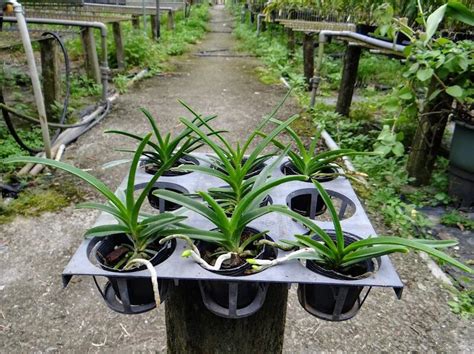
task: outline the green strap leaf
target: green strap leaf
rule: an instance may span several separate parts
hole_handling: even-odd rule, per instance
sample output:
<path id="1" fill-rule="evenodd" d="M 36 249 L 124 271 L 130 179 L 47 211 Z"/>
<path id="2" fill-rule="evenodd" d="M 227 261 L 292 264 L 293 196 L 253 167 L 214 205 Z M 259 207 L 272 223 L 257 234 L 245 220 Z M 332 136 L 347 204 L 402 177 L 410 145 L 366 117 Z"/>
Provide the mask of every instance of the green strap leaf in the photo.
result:
<path id="1" fill-rule="evenodd" d="M 128 227 L 121 225 L 114 224 L 111 224 L 107 225 L 103 225 L 91 228 L 87 230 L 84 236 L 87 238 L 98 237 L 103 237 L 116 234 L 126 233 L 126 234 L 130 232 L 130 230 Z"/>

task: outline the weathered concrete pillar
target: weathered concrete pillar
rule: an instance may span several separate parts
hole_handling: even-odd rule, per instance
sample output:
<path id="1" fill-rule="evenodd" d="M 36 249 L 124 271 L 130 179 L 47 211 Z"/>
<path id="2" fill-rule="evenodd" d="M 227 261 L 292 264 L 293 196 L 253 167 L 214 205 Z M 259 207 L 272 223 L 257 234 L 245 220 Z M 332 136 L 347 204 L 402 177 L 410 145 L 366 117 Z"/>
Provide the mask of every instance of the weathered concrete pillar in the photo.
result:
<path id="1" fill-rule="evenodd" d="M 81 37 L 85 54 L 85 64 L 87 75 L 91 79 L 93 79 L 96 83 L 101 84 L 101 76 L 98 57 L 97 52 L 95 40 L 92 28 L 83 28 L 81 31 Z"/>
<path id="2" fill-rule="evenodd" d="M 115 42 L 116 52 L 117 67 L 120 69 L 124 69 L 126 65 L 125 58 L 122 29 L 121 24 L 120 22 L 113 22 L 112 24 L 113 28 L 114 42 Z"/>
<path id="3" fill-rule="evenodd" d="M 216 316 L 205 308 L 202 302 L 200 290 L 196 281 L 180 281 L 179 286 L 172 288 L 166 301 L 165 310 L 167 334 L 167 347 L 168 353 L 240 353 L 282 353 L 287 302 L 288 284 L 270 284 L 263 307 L 256 313 L 248 317 L 237 319 L 229 319 Z"/>
<path id="4" fill-rule="evenodd" d="M 47 38 L 40 41 L 41 62 L 42 70 L 42 82 L 46 113 L 49 121 L 55 121 L 54 116 L 54 103 L 60 100 L 61 92 L 61 79 L 59 55 L 59 48 L 55 38 Z"/>
<path id="5" fill-rule="evenodd" d="M 353 94 L 357 78 L 358 67 L 361 54 L 361 47 L 348 45 L 345 54 L 344 59 L 343 70 L 337 102 L 336 107 L 336 112 L 342 115 L 347 116 L 349 115 Z"/>

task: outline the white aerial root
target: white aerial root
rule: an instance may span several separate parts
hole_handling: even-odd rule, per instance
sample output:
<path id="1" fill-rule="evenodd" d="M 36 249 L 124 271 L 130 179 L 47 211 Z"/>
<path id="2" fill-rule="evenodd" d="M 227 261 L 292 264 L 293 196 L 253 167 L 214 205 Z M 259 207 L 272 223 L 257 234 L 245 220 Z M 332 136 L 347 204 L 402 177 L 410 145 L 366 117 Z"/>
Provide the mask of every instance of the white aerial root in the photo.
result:
<path id="1" fill-rule="evenodd" d="M 185 241 L 192 250 L 185 250 L 182 254 L 183 257 L 191 257 L 195 262 L 199 264 L 206 269 L 211 271 L 220 270 L 223 262 L 231 258 L 233 253 L 231 252 L 222 255 L 218 257 L 214 266 L 213 266 L 208 263 L 201 257 L 199 249 L 195 245 L 192 240 L 188 236 L 182 235 L 172 235 L 161 239 L 158 243 L 162 244 L 172 239 L 180 239 Z"/>
<path id="2" fill-rule="evenodd" d="M 222 255 L 218 257 L 216 261 L 214 266 L 213 266 L 208 263 L 197 253 L 193 250 L 187 250 L 181 254 L 185 257 L 191 257 L 195 262 L 199 264 L 206 269 L 209 270 L 213 271 L 220 270 L 223 262 L 231 258 L 233 253 L 231 252 Z"/>
<path id="3" fill-rule="evenodd" d="M 309 257 L 313 257 L 317 254 L 315 250 L 311 248 L 303 248 L 296 251 L 292 252 L 285 256 L 273 260 L 255 259 L 247 259 L 247 262 L 253 265 L 255 270 L 261 270 L 295 259 L 304 259 Z"/>
<path id="4" fill-rule="evenodd" d="M 160 302 L 160 298 L 158 286 L 157 275 L 156 271 L 153 265 L 150 261 L 143 259 L 138 258 L 130 261 L 129 260 L 129 264 L 134 263 L 138 263 L 146 266 L 150 273 L 154 296 L 157 308 L 159 306 Z"/>

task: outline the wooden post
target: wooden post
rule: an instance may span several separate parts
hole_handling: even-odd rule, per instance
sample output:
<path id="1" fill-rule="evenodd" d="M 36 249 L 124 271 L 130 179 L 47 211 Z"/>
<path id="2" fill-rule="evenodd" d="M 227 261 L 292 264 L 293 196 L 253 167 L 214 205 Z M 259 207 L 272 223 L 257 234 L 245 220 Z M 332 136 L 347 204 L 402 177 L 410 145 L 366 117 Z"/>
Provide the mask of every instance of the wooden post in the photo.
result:
<path id="1" fill-rule="evenodd" d="M 425 109 L 423 113 L 419 119 L 419 123 L 413 140 L 410 153 L 407 164 L 407 171 L 410 177 L 415 179 L 410 183 L 417 186 L 429 184 L 437 155 L 441 145 L 442 139 L 448 119 L 452 100 L 447 94 L 441 94 L 437 97 L 435 102 L 431 102 Z M 433 78 L 430 88 L 428 92 L 428 96 L 438 88 L 437 83 Z"/>
<path id="2" fill-rule="evenodd" d="M 114 42 L 115 42 L 116 52 L 117 67 L 120 69 L 124 69 L 126 64 L 125 61 L 125 56 L 122 31 L 121 23 L 119 22 L 113 22 L 112 24 L 113 28 Z"/>
<path id="3" fill-rule="evenodd" d="M 134 15 L 132 17 L 132 26 L 135 30 L 139 30 L 140 26 L 140 22 L 139 17 L 140 16 Z"/>
<path id="4" fill-rule="evenodd" d="M 169 354 L 180 353 L 234 353 L 238 352 L 245 353 L 282 353 L 288 290 L 288 284 L 270 284 L 264 305 L 257 313 L 248 317 L 239 319 L 229 319 L 218 317 L 207 310 L 203 305 L 199 288 L 197 281 L 180 281 L 179 286 L 173 287 L 166 302 L 165 311 L 167 334 L 167 349 Z"/>
<path id="5" fill-rule="evenodd" d="M 60 101 L 61 91 L 61 78 L 59 58 L 59 48 L 55 38 L 47 38 L 40 41 L 41 62 L 42 72 L 42 82 L 44 99 L 47 117 L 48 117 L 48 121 L 57 121 L 60 117 L 54 117 L 54 103 Z"/>
<path id="6" fill-rule="evenodd" d="M 150 25 L 151 31 L 151 36 L 153 40 L 157 40 L 158 39 L 157 34 L 157 19 L 156 15 L 150 15 L 150 21 L 151 27 Z"/>
<path id="7" fill-rule="evenodd" d="M 361 53 L 361 48 L 357 46 L 347 45 L 347 46 L 344 58 L 343 70 L 337 102 L 336 107 L 336 112 L 342 115 L 347 116 L 349 115 L 354 89 L 357 78 L 358 66 Z"/>
<path id="8" fill-rule="evenodd" d="M 307 86 L 307 90 L 311 90 L 311 86 L 310 82 L 314 74 L 314 44 L 313 35 L 310 33 L 304 33 L 303 42 L 303 49 L 304 71 L 304 75 L 306 80 Z"/>
<path id="9" fill-rule="evenodd" d="M 97 52 L 95 40 L 92 28 L 88 28 L 81 29 L 81 37 L 85 54 L 85 64 L 87 75 L 90 79 L 93 79 L 96 83 L 101 84 L 101 76 L 98 57 Z"/>
<path id="10" fill-rule="evenodd" d="M 295 50 L 295 32 L 290 28 L 288 28 L 286 29 L 288 41 L 287 43 L 288 55 L 289 59 L 293 59 L 294 58 Z"/>
<path id="11" fill-rule="evenodd" d="M 167 29 L 171 31 L 172 29 L 173 31 L 175 27 L 174 18 L 174 12 L 172 11 L 168 11 L 168 18 L 167 25 Z"/>

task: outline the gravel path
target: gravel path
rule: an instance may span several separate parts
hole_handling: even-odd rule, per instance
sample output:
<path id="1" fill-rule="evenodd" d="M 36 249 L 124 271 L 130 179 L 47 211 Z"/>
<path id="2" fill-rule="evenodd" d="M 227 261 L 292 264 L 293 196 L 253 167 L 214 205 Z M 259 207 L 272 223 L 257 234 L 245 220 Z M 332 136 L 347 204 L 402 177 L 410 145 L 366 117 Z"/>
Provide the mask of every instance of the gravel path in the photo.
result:
<path id="1" fill-rule="evenodd" d="M 163 308 L 141 315 L 133 316 L 119 315 L 109 310 L 99 297 L 90 279 L 75 277 L 67 289 L 62 289 L 60 274 L 80 242 L 85 229 L 92 225 L 97 216 L 95 211 L 76 211 L 69 207 L 58 213 L 49 213 L 36 218 L 17 218 L 13 223 L 0 226 L 0 352 L 45 352 L 50 351 L 99 352 L 165 351 L 166 339 Z M 179 59 L 175 73 L 146 80 L 127 94 L 121 96 L 107 119 L 68 149 L 66 159 L 83 168 L 89 168 L 112 186 L 117 186 L 125 173 L 126 167 L 105 171 L 98 168 L 104 163 L 122 156 L 112 148 L 127 146 L 119 137 L 101 133 L 106 129 L 124 129 L 142 134 L 149 130 L 138 107 L 147 107 L 155 116 L 160 125 L 173 132 L 177 127 L 177 117 L 187 114 L 176 100 L 181 98 L 202 113 L 218 113 L 217 127 L 233 131 L 229 138 L 233 142 L 246 135 L 257 123 L 285 94 L 284 87 L 266 86 L 258 82 L 253 73 L 258 61 L 254 58 L 233 56 L 236 42 L 229 33 L 231 21 L 222 8 L 213 8 L 212 12 L 211 31 L 203 42 L 195 48 L 195 55 L 204 52 L 215 56 L 190 55 Z M 468 351 L 473 348 L 472 322 L 460 319 L 450 312 L 447 303 L 450 294 L 436 281 L 418 256 L 392 258 L 406 286 L 402 300 L 398 301 L 390 289 L 375 289 L 356 318 L 343 323 L 323 322 L 308 315 L 297 303 L 294 286 L 291 291 L 285 335 L 285 352 L 340 351 L 383 352 L 400 351 L 430 351 L 449 352 Z M 282 116 L 299 111 L 290 101 L 282 111 Z"/>

